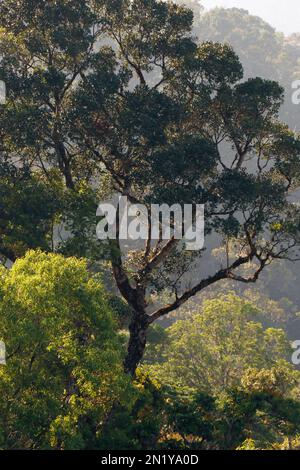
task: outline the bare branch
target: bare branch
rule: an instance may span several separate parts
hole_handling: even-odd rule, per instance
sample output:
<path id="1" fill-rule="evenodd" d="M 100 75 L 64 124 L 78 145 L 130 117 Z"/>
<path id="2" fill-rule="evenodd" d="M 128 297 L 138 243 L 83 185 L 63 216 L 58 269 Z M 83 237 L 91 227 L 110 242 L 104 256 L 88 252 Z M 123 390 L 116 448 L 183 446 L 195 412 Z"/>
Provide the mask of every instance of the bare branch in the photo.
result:
<path id="1" fill-rule="evenodd" d="M 215 274 L 203 280 L 190 290 L 186 291 L 183 295 L 179 297 L 172 303 L 166 306 L 159 309 L 155 312 L 149 315 L 149 325 L 155 321 L 159 318 L 170 313 L 178 308 L 189 300 L 189 299 L 209 286 L 221 280 L 230 278 L 233 274 L 230 272 L 245 264 L 249 262 L 255 254 L 251 252 L 248 256 L 238 258 L 228 269 L 221 269 Z"/>

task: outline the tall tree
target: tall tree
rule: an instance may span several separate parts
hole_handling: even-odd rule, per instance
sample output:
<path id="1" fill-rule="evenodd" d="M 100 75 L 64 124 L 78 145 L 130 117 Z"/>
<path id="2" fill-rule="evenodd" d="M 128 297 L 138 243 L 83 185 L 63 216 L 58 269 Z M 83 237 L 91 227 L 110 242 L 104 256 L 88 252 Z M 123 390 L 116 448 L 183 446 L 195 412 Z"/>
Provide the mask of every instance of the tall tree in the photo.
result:
<path id="1" fill-rule="evenodd" d="M 289 195 L 298 185 L 300 172 L 299 158 L 300 142 L 278 119 L 278 112 L 283 99 L 283 90 L 277 83 L 257 78 L 242 82 L 243 70 L 237 56 L 229 46 L 209 42 L 197 46 L 191 36 L 193 17 L 192 11 L 173 3 L 154 0 L 40 1 L 20 0 L 15 8 L 11 0 L 4 0 L 0 7 L 0 51 L 3 58 L 0 73 L 0 78 L 6 81 L 9 95 L 1 116 L 2 155 L 12 163 L 17 156 L 33 168 L 40 166 L 46 174 L 50 165 L 58 168 L 68 188 L 76 193 L 80 179 L 92 186 L 103 177 L 109 179 L 111 191 L 116 190 L 131 201 L 148 205 L 152 203 L 205 204 L 206 210 L 206 238 L 218 236 L 223 244 L 235 237 L 235 252 L 228 255 L 226 265 L 205 271 L 199 263 L 204 251 L 190 254 L 175 237 L 155 243 L 149 238 L 143 247 L 128 255 L 124 253 L 119 239 L 109 242 L 113 272 L 119 291 L 132 309 L 126 370 L 133 375 L 144 352 L 148 327 L 155 321 L 178 308 L 199 292 L 225 278 L 248 283 L 255 282 L 265 267 L 278 258 L 298 258 L 299 210 L 290 202 Z M 155 303 L 157 293 L 169 290 L 170 298 L 165 305 Z M 253 270 L 250 275 L 243 275 L 242 267 L 251 263 Z"/>

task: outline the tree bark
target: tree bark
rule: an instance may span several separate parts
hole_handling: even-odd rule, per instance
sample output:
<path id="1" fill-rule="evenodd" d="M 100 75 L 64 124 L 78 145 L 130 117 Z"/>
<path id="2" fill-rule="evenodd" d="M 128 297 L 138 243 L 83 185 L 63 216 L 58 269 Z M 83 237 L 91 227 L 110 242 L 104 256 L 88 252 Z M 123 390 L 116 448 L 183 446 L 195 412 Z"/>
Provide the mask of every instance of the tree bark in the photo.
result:
<path id="1" fill-rule="evenodd" d="M 129 327 L 130 337 L 129 339 L 127 355 L 124 362 L 125 372 L 129 374 L 133 377 L 135 376 L 136 370 L 143 357 L 146 345 L 147 339 L 147 331 L 149 324 L 149 320 L 146 314 L 135 313 L 133 317 Z"/>

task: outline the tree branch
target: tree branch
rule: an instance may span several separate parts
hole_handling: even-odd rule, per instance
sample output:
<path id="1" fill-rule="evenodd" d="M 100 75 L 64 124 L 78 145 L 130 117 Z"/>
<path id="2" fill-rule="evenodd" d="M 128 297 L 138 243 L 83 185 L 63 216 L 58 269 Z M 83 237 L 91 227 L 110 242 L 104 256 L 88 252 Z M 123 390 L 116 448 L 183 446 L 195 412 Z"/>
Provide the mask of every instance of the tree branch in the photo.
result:
<path id="1" fill-rule="evenodd" d="M 230 271 L 234 270 L 250 261 L 253 258 L 254 254 L 252 251 L 248 256 L 238 258 L 228 269 L 224 269 L 220 270 L 214 275 L 207 278 L 203 280 L 190 290 L 186 291 L 183 295 L 179 297 L 172 303 L 164 307 L 149 315 L 149 325 L 155 321 L 159 318 L 165 315 L 170 313 L 178 308 L 185 303 L 192 297 L 204 289 L 213 284 L 223 279 L 231 278 L 232 272 Z"/>

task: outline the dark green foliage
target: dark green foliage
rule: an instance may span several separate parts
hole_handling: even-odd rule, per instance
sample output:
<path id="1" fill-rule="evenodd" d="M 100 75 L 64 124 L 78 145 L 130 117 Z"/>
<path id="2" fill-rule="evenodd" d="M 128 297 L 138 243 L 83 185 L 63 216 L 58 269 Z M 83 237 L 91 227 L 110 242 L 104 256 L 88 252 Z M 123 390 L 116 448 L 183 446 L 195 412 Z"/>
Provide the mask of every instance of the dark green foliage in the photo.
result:
<path id="1" fill-rule="evenodd" d="M 155 0 L 17 0 L 3 0 L 0 5 L 0 80 L 4 80 L 8 91 L 7 102 L 0 107 L 0 260 L 16 262 L 10 272 L 1 268 L 0 301 L 0 334 L 7 344 L 8 356 L 7 366 L 0 369 L 0 444 L 1 448 L 60 449 L 192 449 L 281 448 L 299 433 L 299 402 L 290 389 L 297 383 L 294 372 L 283 362 L 289 349 L 282 330 L 268 329 L 246 317 L 231 339 L 226 321 L 233 314 L 253 313 L 253 308 L 234 298 L 231 304 L 223 298 L 210 305 L 208 325 L 196 316 L 195 321 L 171 327 L 172 335 L 151 323 L 179 308 L 198 293 L 222 280 L 254 283 L 271 261 L 299 257 L 299 207 L 291 202 L 291 195 L 300 185 L 299 136 L 278 120 L 287 79 L 296 71 L 286 65 L 298 50 L 262 21 L 241 10 L 218 10 L 200 17 L 196 1 L 189 1 L 195 14 L 180 4 Z M 138 203 L 205 204 L 207 245 L 211 249 L 215 241 L 226 248 L 226 264 L 210 259 L 207 272 L 198 262 L 204 251 L 188 254 L 177 240 L 150 242 L 124 253 L 118 239 L 113 243 L 99 243 L 96 239 L 96 205 L 116 191 Z M 136 369 L 143 357 L 147 335 L 149 342 L 145 363 L 150 373 Z M 195 382 L 195 364 L 190 362 L 198 351 L 201 376 Z M 199 352 L 199 333 L 212 327 L 213 338 L 204 335 Z M 167 365 L 170 369 L 161 381 L 153 379 Z M 248 350 L 243 354 L 238 350 L 241 336 Z M 216 366 L 214 353 L 225 348 Z M 108 295 L 101 287 L 101 275 L 110 291 Z M 61 255 L 28 251 L 32 247 Z M 193 30 L 206 41 L 196 43 Z M 221 313 L 222 326 L 216 324 L 216 312 Z M 130 338 L 124 365 L 124 344 Z M 111 286 L 112 272 L 119 292 Z M 214 338 L 219 335 L 223 341 L 221 345 Z M 99 274 L 92 277 L 87 268 Z M 294 114 L 288 118 L 293 125 Z"/>
<path id="2" fill-rule="evenodd" d="M 57 193 L 44 176 L 40 174 L 31 174 L 30 171 L 22 171 L 15 168 L 10 168 L 7 170 L 3 170 L 0 176 L 0 252 L 4 257 L 13 261 L 24 254 L 28 249 L 39 248 L 49 251 L 53 249 L 53 233 L 56 215 L 60 208 L 61 202 Z"/>

